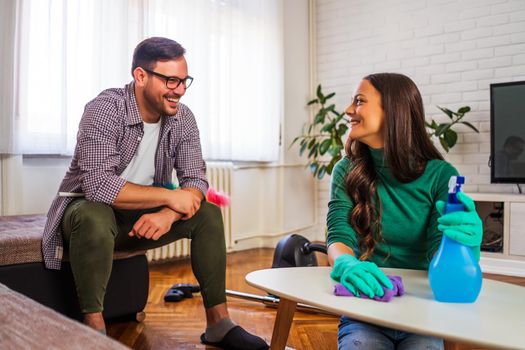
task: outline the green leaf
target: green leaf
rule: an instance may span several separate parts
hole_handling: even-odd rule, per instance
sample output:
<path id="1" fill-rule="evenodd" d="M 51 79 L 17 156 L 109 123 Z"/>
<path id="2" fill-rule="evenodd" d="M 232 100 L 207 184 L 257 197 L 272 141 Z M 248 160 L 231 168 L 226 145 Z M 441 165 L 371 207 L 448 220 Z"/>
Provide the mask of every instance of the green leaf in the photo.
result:
<path id="1" fill-rule="evenodd" d="M 327 107 L 325 109 L 326 112 L 334 111 L 335 107 L 335 104 L 332 104 Z"/>
<path id="2" fill-rule="evenodd" d="M 329 94 L 325 97 L 325 100 L 329 100 L 331 98 L 335 96 L 335 92 L 333 92 Z"/>
<path id="3" fill-rule="evenodd" d="M 460 108 L 459 108 L 457 112 L 459 114 L 465 114 L 469 112 L 470 112 L 471 108 L 469 106 L 465 106 Z"/>
<path id="4" fill-rule="evenodd" d="M 323 123 L 324 121 L 324 116 L 320 110 L 316 116 L 315 116 L 314 120 L 314 124 L 316 124 Z"/>
<path id="5" fill-rule="evenodd" d="M 459 122 L 469 127 L 473 130 L 477 132 L 478 134 L 479 132 L 479 131 L 476 127 L 471 124 L 472 123 L 461 121 L 463 122 Z"/>
<path id="6" fill-rule="evenodd" d="M 295 140 L 290 144 L 289 148 L 293 148 L 292 147 L 297 141 L 301 140 L 300 145 L 301 146 L 307 141 L 304 138 L 304 136 L 300 136 L 298 137 L 295 138 L 297 139 L 293 139 Z"/>
<path id="7" fill-rule="evenodd" d="M 343 148 L 341 145 L 335 145 L 331 144 L 333 145 L 329 148 L 329 154 L 333 156 L 332 157 L 340 156 L 341 152 Z"/>
<path id="8" fill-rule="evenodd" d="M 446 142 L 450 150 L 456 143 L 458 138 L 458 136 L 456 132 L 450 129 L 448 129 L 443 135 Z"/>
<path id="9" fill-rule="evenodd" d="M 318 153 L 318 148 L 319 144 L 318 143 L 314 143 L 316 144 L 310 149 L 308 156 L 308 158 L 310 158 L 315 155 L 316 158 Z"/>
<path id="10" fill-rule="evenodd" d="M 437 108 L 438 108 L 442 111 L 451 119 L 453 119 L 454 112 L 452 112 L 452 111 L 448 109 L 443 107 L 437 106 Z"/>
<path id="11" fill-rule="evenodd" d="M 319 169 L 317 176 L 317 177 L 320 181 L 324 176 L 326 172 L 326 170 L 327 170 L 325 165 L 322 165 Z"/>
<path id="12" fill-rule="evenodd" d="M 314 177 L 317 172 L 319 164 L 316 162 L 312 162 L 309 167 L 312 174 L 314 174 Z"/>
<path id="13" fill-rule="evenodd" d="M 431 127 L 434 129 L 436 129 L 438 125 L 436 121 L 434 120 L 432 120 Z"/>
<path id="14" fill-rule="evenodd" d="M 443 137 L 439 137 L 439 140 L 442 146 L 447 153 L 448 153 L 449 149 L 448 145 Z"/>
<path id="15" fill-rule="evenodd" d="M 318 99 L 314 99 L 310 101 L 307 103 L 307 106 L 309 106 L 313 104 L 319 103 L 319 100 Z"/>
<path id="16" fill-rule="evenodd" d="M 342 158 L 341 155 L 340 155 L 333 157 L 329 164 L 328 164 L 327 168 L 327 172 L 330 176 L 331 175 L 334 167 L 337 162 Z"/>
<path id="17" fill-rule="evenodd" d="M 325 118 L 326 120 L 327 114 L 328 112 L 324 109 L 320 109 L 318 113 L 321 117 L 321 121 L 315 124 L 324 124 L 325 122 Z"/>
<path id="18" fill-rule="evenodd" d="M 302 156 L 302 155 L 306 149 L 307 147 L 307 143 L 305 142 L 303 143 L 302 144 L 300 148 L 299 155 Z"/>
<path id="19" fill-rule="evenodd" d="M 336 145 L 340 146 L 341 148 L 341 150 L 344 146 L 341 138 L 337 137 L 333 139 L 333 144 Z"/>
<path id="20" fill-rule="evenodd" d="M 326 124 L 318 131 L 322 134 L 330 133 L 331 125 L 331 123 L 327 123 L 329 124 Z"/>
<path id="21" fill-rule="evenodd" d="M 343 136 L 346 132 L 348 130 L 348 126 L 345 124 L 340 124 L 338 128 L 338 132 L 339 136 Z"/>
<path id="22" fill-rule="evenodd" d="M 331 140 L 329 139 L 324 139 L 326 140 L 322 141 L 319 147 L 319 153 L 322 155 L 324 155 L 328 150 L 331 144 Z"/>
<path id="23" fill-rule="evenodd" d="M 439 137 L 440 136 L 450 128 L 452 124 L 448 123 L 441 123 L 436 129 L 435 135 Z"/>
<path id="24" fill-rule="evenodd" d="M 327 124 L 319 131 L 322 132 L 329 132 L 333 127 L 334 129 L 334 122 L 331 122 Z"/>
<path id="25" fill-rule="evenodd" d="M 325 97 L 324 96 L 322 93 L 322 91 L 321 84 L 319 84 L 316 91 L 317 98 L 319 99 L 320 103 L 322 103 L 323 105 Z"/>
<path id="26" fill-rule="evenodd" d="M 316 143 L 316 139 L 314 138 L 312 138 L 308 144 L 308 149 L 311 149 L 314 145 Z"/>
<path id="27" fill-rule="evenodd" d="M 337 122 L 338 122 L 342 119 L 345 114 L 344 113 L 340 113 L 334 110 L 332 111 L 331 112 L 336 115 L 335 119 L 333 119 Z"/>

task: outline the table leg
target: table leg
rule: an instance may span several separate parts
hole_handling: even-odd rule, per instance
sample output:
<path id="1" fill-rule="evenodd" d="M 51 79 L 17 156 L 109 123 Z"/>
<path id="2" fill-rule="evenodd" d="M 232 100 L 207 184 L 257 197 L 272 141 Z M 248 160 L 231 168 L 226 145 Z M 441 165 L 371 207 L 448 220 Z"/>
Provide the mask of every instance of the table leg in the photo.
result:
<path id="1" fill-rule="evenodd" d="M 457 343 L 450 341 L 445 340 L 444 343 L 444 349 L 447 350 L 461 350 L 461 345 Z"/>
<path id="2" fill-rule="evenodd" d="M 295 302 L 281 297 L 279 303 L 277 314 L 272 335 L 270 350 L 281 350 L 285 349 L 290 329 L 297 303 Z"/>

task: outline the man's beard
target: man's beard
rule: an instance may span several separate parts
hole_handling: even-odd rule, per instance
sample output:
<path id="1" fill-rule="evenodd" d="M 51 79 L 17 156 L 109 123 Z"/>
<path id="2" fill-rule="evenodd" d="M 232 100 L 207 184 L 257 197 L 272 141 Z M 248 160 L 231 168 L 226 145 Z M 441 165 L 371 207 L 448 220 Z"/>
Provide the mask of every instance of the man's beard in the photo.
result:
<path id="1" fill-rule="evenodd" d="M 153 111 L 160 116 L 165 115 L 175 115 L 178 110 L 178 104 L 177 102 L 177 107 L 175 109 L 171 109 L 171 108 L 168 110 L 165 105 L 165 101 L 167 97 L 163 94 L 161 102 L 157 101 L 154 96 L 150 95 L 147 89 L 144 93 L 144 98 L 145 100 Z M 169 96 L 172 97 L 179 98 L 179 100 L 181 96 L 174 94 L 174 96 Z"/>

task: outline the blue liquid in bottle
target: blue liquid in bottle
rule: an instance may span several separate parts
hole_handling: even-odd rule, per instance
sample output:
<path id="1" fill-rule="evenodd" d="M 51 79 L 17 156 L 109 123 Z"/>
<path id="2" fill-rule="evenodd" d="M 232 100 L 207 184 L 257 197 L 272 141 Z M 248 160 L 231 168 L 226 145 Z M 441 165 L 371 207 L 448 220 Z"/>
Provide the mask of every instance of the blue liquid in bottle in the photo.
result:
<path id="1" fill-rule="evenodd" d="M 482 281 L 482 273 L 478 261 L 474 256 L 471 248 L 460 243 L 443 235 L 441 245 L 432 260 L 429 267 L 429 283 L 436 300 L 442 302 L 465 303 L 473 303 L 477 298 L 481 289 Z M 449 182 L 449 194 L 445 209 L 445 213 L 465 210 L 464 206 L 457 198 L 457 193 L 461 191 L 461 185 L 464 184 L 464 177 L 460 176 L 452 176 Z"/>

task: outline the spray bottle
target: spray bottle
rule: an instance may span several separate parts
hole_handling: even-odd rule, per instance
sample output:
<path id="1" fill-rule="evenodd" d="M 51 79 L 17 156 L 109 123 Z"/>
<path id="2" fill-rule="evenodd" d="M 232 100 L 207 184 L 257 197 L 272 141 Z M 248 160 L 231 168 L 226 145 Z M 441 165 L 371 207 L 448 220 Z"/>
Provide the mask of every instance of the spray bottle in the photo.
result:
<path id="1" fill-rule="evenodd" d="M 429 280 L 432 291 L 436 300 L 442 302 L 469 303 L 474 302 L 477 298 L 481 289 L 482 279 L 482 273 L 478 262 L 472 252 L 471 248 L 460 243 L 443 235 L 441 243 L 437 252 L 430 263 L 429 270 Z M 445 213 L 449 213 L 457 211 L 464 211 L 466 207 L 457 199 L 457 193 L 461 191 L 461 187 L 466 179 L 462 176 L 451 176 L 449 183 L 449 189 L 448 200 L 445 207 Z"/>

